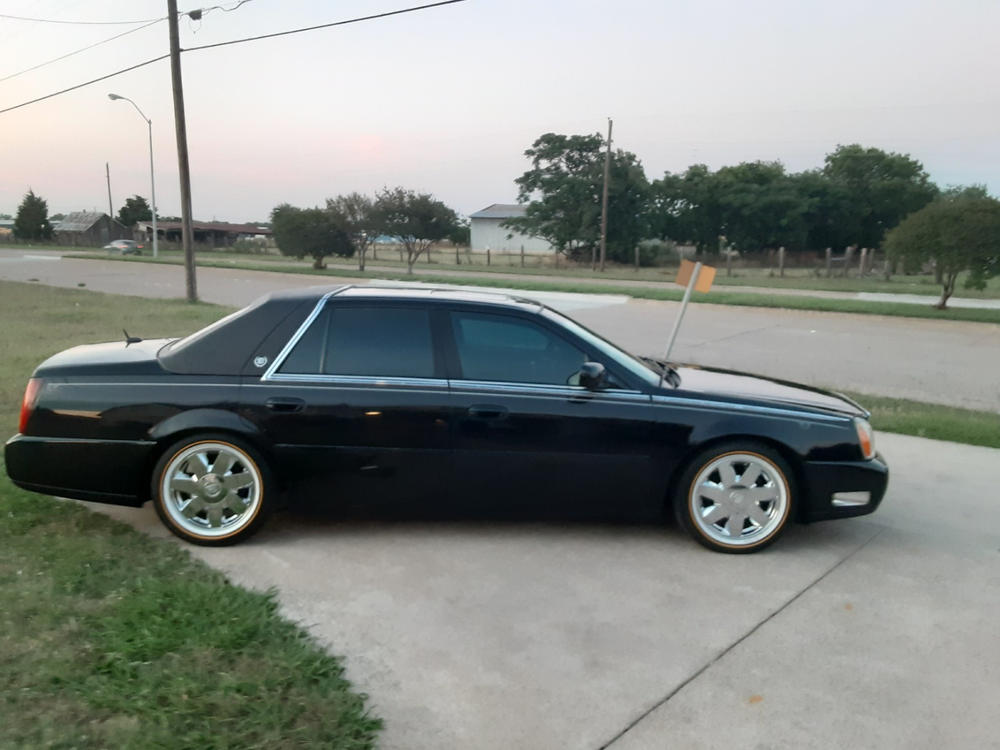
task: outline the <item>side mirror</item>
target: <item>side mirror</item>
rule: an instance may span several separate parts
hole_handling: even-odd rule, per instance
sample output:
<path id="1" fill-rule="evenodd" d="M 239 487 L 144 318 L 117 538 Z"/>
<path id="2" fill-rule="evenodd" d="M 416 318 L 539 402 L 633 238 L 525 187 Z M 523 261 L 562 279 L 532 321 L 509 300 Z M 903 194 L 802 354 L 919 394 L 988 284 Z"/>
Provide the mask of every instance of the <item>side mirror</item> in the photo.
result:
<path id="1" fill-rule="evenodd" d="M 606 370 L 603 364 L 595 362 L 586 362 L 581 365 L 579 373 L 579 385 L 590 390 L 599 390 L 605 386 L 607 378 Z"/>

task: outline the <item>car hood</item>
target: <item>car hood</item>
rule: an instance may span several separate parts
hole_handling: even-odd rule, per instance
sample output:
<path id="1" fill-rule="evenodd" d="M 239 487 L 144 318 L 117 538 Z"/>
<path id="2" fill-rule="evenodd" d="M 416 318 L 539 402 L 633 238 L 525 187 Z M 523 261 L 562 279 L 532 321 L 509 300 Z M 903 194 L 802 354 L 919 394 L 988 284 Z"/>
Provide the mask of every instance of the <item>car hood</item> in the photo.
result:
<path id="1" fill-rule="evenodd" d="M 729 397 L 781 406 L 802 407 L 850 416 L 869 417 L 869 412 L 852 400 L 840 394 L 783 380 L 722 369 L 685 365 L 676 368 L 681 380 L 679 390 L 690 393 Z"/>
<path id="2" fill-rule="evenodd" d="M 58 353 L 46 360 L 36 369 L 35 377 L 55 377 L 68 375 L 149 374 L 159 374 L 163 371 L 157 359 L 157 352 L 171 339 L 154 339 L 128 344 L 122 341 L 77 346 Z"/>

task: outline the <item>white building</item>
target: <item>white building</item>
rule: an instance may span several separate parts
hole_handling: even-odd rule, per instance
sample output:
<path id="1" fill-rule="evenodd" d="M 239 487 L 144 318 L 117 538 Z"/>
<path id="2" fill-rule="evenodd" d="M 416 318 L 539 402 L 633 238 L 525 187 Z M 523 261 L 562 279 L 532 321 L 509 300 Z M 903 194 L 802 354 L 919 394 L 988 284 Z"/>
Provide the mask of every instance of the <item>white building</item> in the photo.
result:
<path id="1" fill-rule="evenodd" d="M 541 238 L 529 236 L 507 227 L 500 226 L 503 220 L 525 216 L 526 206 L 514 204 L 493 204 L 470 215 L 470 243 L 472 251 L 485 252 L 487 248 L 494 252 L 503 252 L 520 253 L 522 245 L 525 253 L 536 254 L 551 253 L 554 249 L 549 242 Z"/>

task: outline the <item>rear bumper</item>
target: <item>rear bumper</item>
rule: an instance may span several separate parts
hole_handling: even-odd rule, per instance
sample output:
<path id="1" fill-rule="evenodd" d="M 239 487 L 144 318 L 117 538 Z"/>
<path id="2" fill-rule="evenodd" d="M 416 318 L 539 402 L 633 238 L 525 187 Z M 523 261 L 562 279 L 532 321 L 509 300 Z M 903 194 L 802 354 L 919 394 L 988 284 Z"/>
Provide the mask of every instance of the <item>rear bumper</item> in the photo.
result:
<path id="1" fill-rule="evenodd" d="M 802 466 L 806 487 L 806 501 L 800 511 L 800 520 L 807 522 L 872 514 L 879 506 L 883 498 L 888 484 L 889 469 L 880 454 L 871 460 L 854 462 L 807 462 Z"/>
<path id="2" fill-rule="evenodd" d="M 156 443 L 152 441 L 122 441 L 36 437 L 17 434 L 6 443 L 5 454 L 6 472 L 15 485 L 27 490 L 51 495 L 123 505 L 140 506 L 148 497 L 150 459 Z"/>

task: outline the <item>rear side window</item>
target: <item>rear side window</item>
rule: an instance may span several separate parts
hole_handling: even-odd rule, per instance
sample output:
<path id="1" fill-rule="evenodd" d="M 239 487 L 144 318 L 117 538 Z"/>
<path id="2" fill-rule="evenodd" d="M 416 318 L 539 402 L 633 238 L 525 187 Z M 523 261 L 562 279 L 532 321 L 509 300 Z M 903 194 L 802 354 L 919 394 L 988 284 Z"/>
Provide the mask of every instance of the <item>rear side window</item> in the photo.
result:
<path id="1" fill-rule="evenodd" d="M 523 319 L 502 315 L 456 312 L 451 315 L 453 329 L 463 377 L 470 380 L 561 385 L 574 384 L 581 365 L 587 359 L 585 353 L 545 327 Z"/>
<path id="2" fill-rule="evenodd" d="M 391 307 L 339 307 L 334 305 L 325 309 L 311 325 L 279 368 L 279 373 L 385 377 L 408 377 L 435 378 L 434 357 L 429 314 L 426 309 Z"/>

